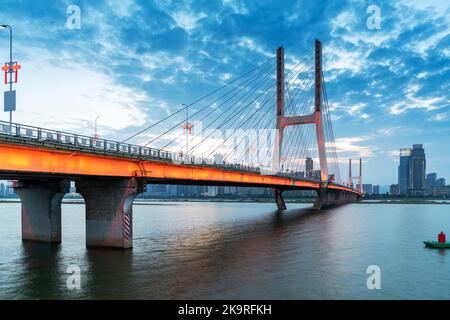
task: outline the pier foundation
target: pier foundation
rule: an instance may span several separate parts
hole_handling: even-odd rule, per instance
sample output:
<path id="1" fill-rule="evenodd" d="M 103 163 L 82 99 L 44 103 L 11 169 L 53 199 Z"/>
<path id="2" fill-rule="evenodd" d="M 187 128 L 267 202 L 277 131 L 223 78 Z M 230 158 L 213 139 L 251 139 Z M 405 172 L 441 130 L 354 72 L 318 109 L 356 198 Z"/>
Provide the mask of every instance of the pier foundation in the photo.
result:
<path id="1" fill-rule="evenodd" d="M 275 201 L 277 205 L 278 210 L 286 210 L 287 207 L 286 206 L 283 196 L 282 197 L 283 190 L 277 189 L 273 189 L 273 193 L 274 195 Z"/>
<path id="2" fill-rule="evenodd" d="M 15 191 L 21 199 L 22 238 L 22 240 L 44 242 L 57 244 L 61 243 L 61 201 L 65 194 L 69 192 L 70 184 L 69 180 L 54 179 L 56 180 L 19 180 L 14 182 L 13 187 Z"/>
<path id="3" fill-rule="evenodd" d="M 86 208 L 86 247 L 104 247 L 128 249 L 133 247 L 132 208 L 132 204 L 136 196 L 145 190 L 145 182 L 136 178 L 111 179 L 101 178 L 103 179 L 88 178 L 76 180 L 76 190 L 84 197 Z"/>

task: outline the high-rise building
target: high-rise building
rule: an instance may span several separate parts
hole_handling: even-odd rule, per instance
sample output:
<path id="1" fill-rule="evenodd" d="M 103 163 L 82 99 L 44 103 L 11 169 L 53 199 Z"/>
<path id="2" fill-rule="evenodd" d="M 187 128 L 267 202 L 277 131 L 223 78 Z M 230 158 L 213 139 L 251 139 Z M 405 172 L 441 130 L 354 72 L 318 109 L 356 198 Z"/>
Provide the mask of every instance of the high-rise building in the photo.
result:
<path id="1" fill-rule="evenodd" d="M 426 181 L 426 185 L 432 187 L 434 187 L 437 179 L 437 174 L 435 173 L 429 173 L 428 175 L 427 173 Z"/>
<path id="2" fill-rule="evenodd" d="M 408 194 L 409 178 L 409 164 L 410 160 L 411 150 L 410 148 L 401 148 L 400 151 L 400 156 L 398 170 L 398 190 L 399 188 L 398 194 L 403 195 L 404 195 Z"/>
<path id="3" fill-rule="evenodd" d="M 306 176 L 311 176 L 313 169 L 313 159 L 309 157 L 307 157 L 305 161 L 305 168 Z"/>
<path id="4" fill-rule="evenodd" d="M 408 194 L 413 197 L 418 196 L 424 196 L 426 187 L 426 180 L 425 176 L 426 172 L 426 162 L 424 149 L 422 144 L 414 144 L 409 158 L 409 177 Z"/>

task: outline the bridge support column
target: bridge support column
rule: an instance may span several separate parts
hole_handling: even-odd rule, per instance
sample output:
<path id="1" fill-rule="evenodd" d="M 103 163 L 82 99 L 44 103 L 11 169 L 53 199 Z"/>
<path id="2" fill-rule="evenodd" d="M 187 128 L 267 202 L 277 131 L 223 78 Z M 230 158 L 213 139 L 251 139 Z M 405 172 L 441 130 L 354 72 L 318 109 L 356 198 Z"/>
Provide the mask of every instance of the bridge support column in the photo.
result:
<path id="1" fill-rule="evenodd" d="M 283 190 L 277 189 L 273 189 L 273 192 L 274 196 L 277 206 L 278 210 L 286 210 L 286 205 L 283 196 L 282 197 Z"/>
<path id="2" fill-rule="evenodd" d="M 76 181 L 76 186 L 77 190 L 84 198 L 86 206 L 86 247 L 100 247 L 121 248 L 125 249 L 132 248 L 133 244 L 132 239 L 132 204 L 136 196 L 145 190 L 145 182 L 136 178 L 112 179 L 85 179 Z"/>
<path id="3" fill-rule="evenodd" d="M 22 240 L 52 243 L 57 244 L 61 243 L 61 201 L 65 194 L 69 192 L 70 184 L 69 180 L 59 180 L 48 180 L 44 181 L 34 180 L 20 180 L 15 182 L 13 186 L 21 201 L 22 236 Z"/>

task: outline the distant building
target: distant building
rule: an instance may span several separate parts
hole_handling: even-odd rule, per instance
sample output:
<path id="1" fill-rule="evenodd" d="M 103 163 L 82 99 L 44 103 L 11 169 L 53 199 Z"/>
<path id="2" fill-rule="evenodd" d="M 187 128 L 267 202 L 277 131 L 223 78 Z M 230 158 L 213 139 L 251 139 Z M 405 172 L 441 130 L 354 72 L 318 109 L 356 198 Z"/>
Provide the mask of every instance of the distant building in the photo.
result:
<path id="1" fill-rule="evenodd" d="M 434 188 L 434 192 L 433 196 L 442 197 L 449 197 L 450 195 L 450 187 L 448 186 L 444 186 L 446 187 L 436 187 Z"/>
<path id="2" fill-rule="evenodd" d="M 373 185 L 373 189 L 372 194 L 375 195 L 379 195 L 380 193 L 380 186 L 378 185 Z"/>
<path id="3" fill-rule="evenodd" d="M 429 173 L 428 175 L 427 173 L 426 181 L 426 185 L 429 186 L 434 187 L 437 179 L 437 174 L 435 173 Z"/>
<path id="4" fill-rule="evenodd" d="M 218 153 L 219 154 L 215 154 L 214 159 L 214 163 L 217 164 L 222 164 L 224 163 L 224 159 L 223 155 Z"/>
<path id="5" fill-rule="evenodd" d="M 312 170 L 310 173 L 309 177 L 316 180 L 320 180 L 321 178 L 321 171 L 319 170 Z"/>
<path id="6" fill-rule="evenodd" d="M 209 186 L 208 185 L 207 190 L 206 196 L 210 197 L 214 197 L 218 195 L 218 186 Z"/>
<path id="7" fill-rule="evenodd" d="M 307 157 L 305 161 L 305 166 L 306 176 L 308 177 L 312 175 L 313 167 L 313 159 L 309 157 Z"/>
<path id="8" fill-rule="evenodd" d="M 402 195 L 406 195 L 408 193 L 409 179 L 409 165 L 410 161 L 411 149 L 409 148 L 403 148 L 401 149 L 400 150 L 400 156 L 398 170 L 398 186 L 399 190 L 398 194 Z"/>
<path id="9" fill-rule="evenodd" d="M 440 178 L 436 180 L 434 186 L 437 187 L 444 187 L 446 186 L 445 182 L 445 178 Z"/>
<path id="10" fill-rule="evenodd" d="M 224 186 L 224 194 L 235 195 L 237 194 L 237 187 L 229 186 Z"/>
<path id="11" fill-rule="evenodd" d="M 368 194 L 369 195 L 373 193 L 373 185 L 371 184 L 363 184 L 363 192 L 364 194 Z"/>
<path id="12" fill-rule="evenodd" d="M 70 181 L 69 193 L 76 193 L 76 188 L 75 183 L 74 181 Z"/>
<path id="13" fill-rule="evenodd" d="M 392 184 L 390 185 L 390 189 L 389 193 L 391 196 L 395 196 L 399 195 L 399 185 L 397 184 Z"/>
<path id="14" fill-rule="evenodd" d="M 177 191 L 178 187 L 177 185 L 169 185 L 169 195 L 171 196 L 175 196 L 177 195 Z"/>
<path id="15" fill-rule="evenodd" d="M 409 195 L 414 197 L 421 196 L 425 196 L 426 180 L 425 175 L 426 169 L 426 165 L 425 152 L 422 144 L 414 144 L 411 153 L 409 161 L 409 186 L 408 190 Z"/>

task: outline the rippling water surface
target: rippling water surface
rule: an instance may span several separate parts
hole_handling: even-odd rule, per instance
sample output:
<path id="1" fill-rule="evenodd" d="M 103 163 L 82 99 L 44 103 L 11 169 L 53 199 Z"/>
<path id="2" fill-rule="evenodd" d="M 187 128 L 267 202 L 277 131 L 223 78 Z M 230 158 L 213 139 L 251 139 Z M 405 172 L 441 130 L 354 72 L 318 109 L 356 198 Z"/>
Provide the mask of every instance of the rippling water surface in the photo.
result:
<path id="1" fill-rule="evenodd" d="M 20 235 L 20 203 L 0 203 L 0 299 L 70 299 L 74 298 L 155 299 L 189 298 L 198 299 L 324 299 L 409 299 L 450 299 L 450 251 L 423 248 L 422 240 L 433 239 L 440 230 L 450 232 L 450 205 L 355 204 L 320 212 L 308 209 L 308 205 L 288 204 L 289 210 L 281 214 L 276 213 L 274 204 L 228 203 L 152 203 L 148 205 L 134 205 L 134 248 L 130 250 L 86 250 L 85 245 L 85 226 L 84 206 L 79 204 L 63 204 L 63 243 L 59 247 L 42 244 L 22 243 Z M 381 290 L 368 290 L 366 284 L 367 276 L 366 270 L 369 265 L 378 265 L 381 269 Z M 79 265 L 81 272 L 81 290 L 68 290 L 66 268 L 73 264 Z"/>

